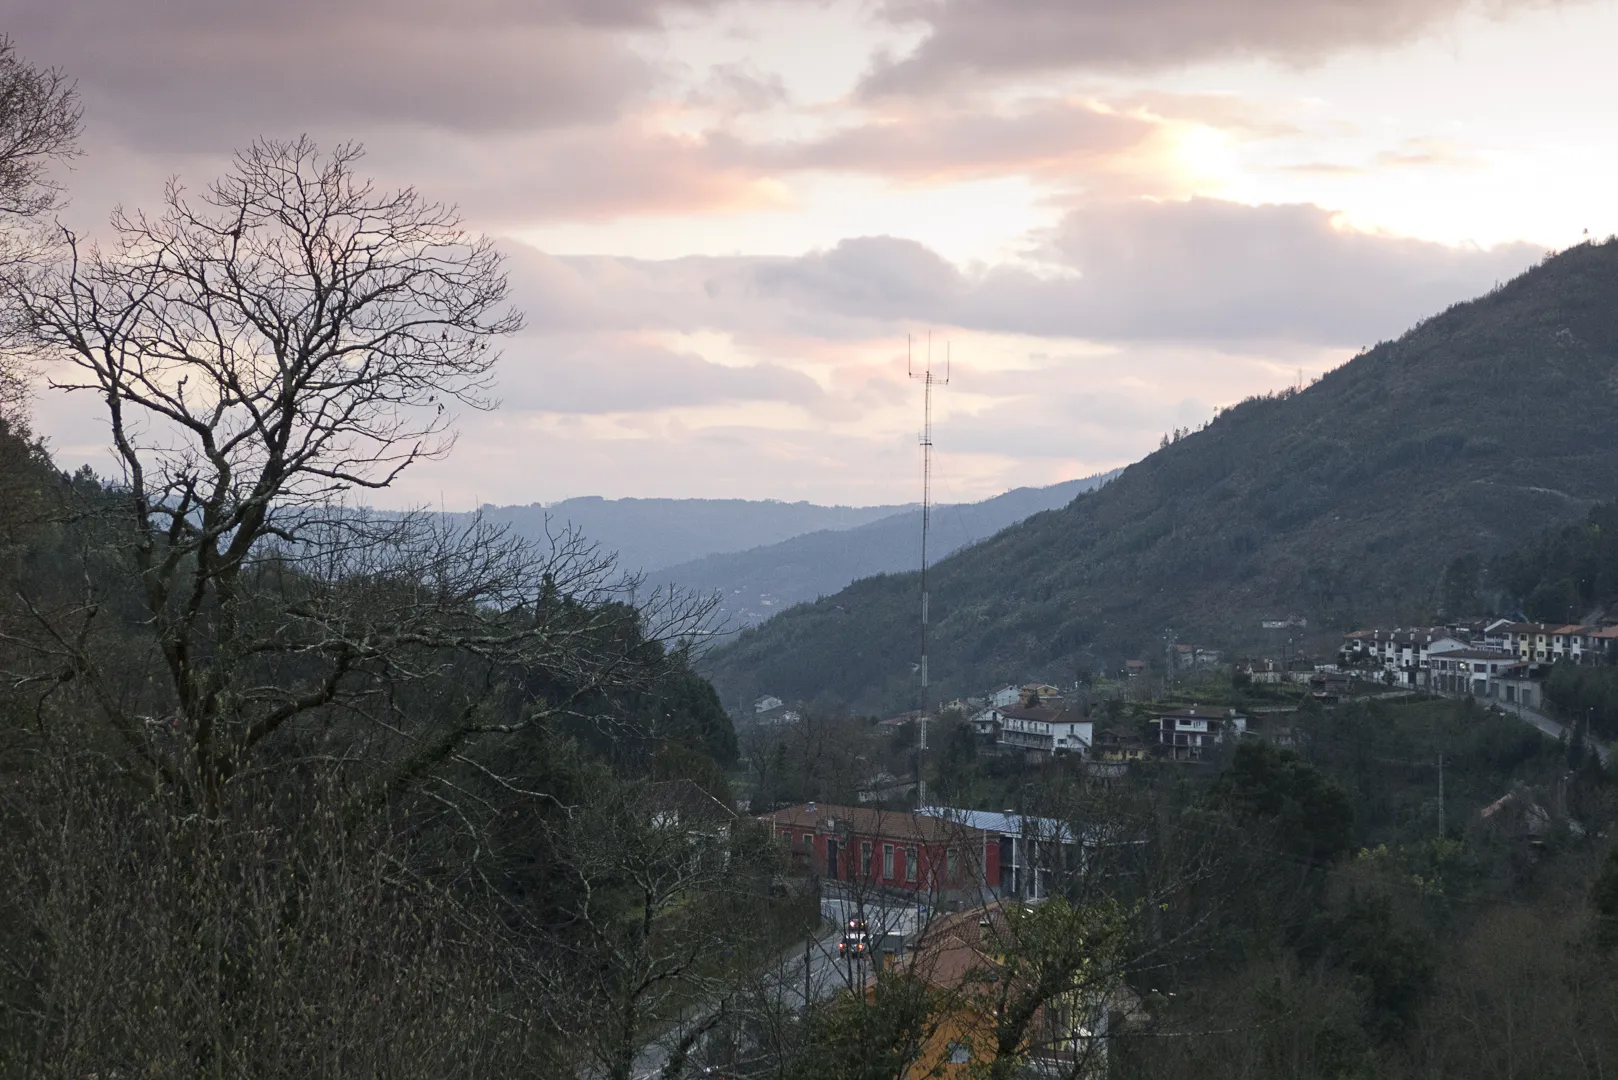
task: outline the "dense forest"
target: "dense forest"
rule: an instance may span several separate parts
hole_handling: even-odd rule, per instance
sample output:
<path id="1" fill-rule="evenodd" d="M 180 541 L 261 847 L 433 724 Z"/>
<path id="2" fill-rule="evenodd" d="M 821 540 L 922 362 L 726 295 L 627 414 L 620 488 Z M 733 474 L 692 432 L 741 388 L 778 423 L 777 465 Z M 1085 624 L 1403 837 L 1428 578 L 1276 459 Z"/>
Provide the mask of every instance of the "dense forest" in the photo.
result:
<path id="1" fill-rule="evenodd" d="M 1459 560 L 1446 575 L 1446 585 L 1459 596 L 1448 604 L 1457 610 L 1519 610 L 1532 620 L 1563 624 L 1585 619 L 1592 613 L 1618 608 L 1618 502 L 1606 502 L 1592 509 L 1582 522 L 1548 530 L 1515 550 L 1498 556 L 1482 567 L 1474 560 Z"/>
<path id="2" fill-rule="evenodd" d="M 1592 509 L 1584 522 L 1548 530 L 1521 547 L 1482 564 L 1478 559 L 1460 558 L 1447 569 L 1444 580 L 1445 606 L 1450 610 L 1484 611 L 1500 614 L 1522 613 L 1535 620 L 1559 624 L 1618 615 L 1618 502 L 1607 502 Z M 1618 737 L 1618 666 L 1560 666 L 1550 674 L 1545 691 L 1556 709 L 1568 722 L 1587 724 L 1590 732 L 1607 741 Z"/>
<path id="3" fill-rule="evenodd" d="M 1367 625 L 1414 625 L 1441 603 L 1447 568 L 1464 555 L 1480 566 L 1552 526 L 1578 522 L 1618 486 L 1618 240 L 1571 247 L 1483 297 L 1456 306 L 1348 361 L 1306 388 L 1243 401 L 1131 466 L 1107 486 L 943 560 L 930 572 L 932 681 L 942 699 L 1032 677 L 1067 685 L 1079 671 L 1114 670 L 1124 659 L 1161 652 L 1167 637 L 1228 648 L 1273 647 L 1260 630 L 1261 619 L 1303 616 L 1321 637 Z M 707 669 L 731 707 L 765 693 L 876 710 L 916 707 L 919 589 L 914 573 L 862 580 L 834 595 L 788 610 L 718 651 Z"/>

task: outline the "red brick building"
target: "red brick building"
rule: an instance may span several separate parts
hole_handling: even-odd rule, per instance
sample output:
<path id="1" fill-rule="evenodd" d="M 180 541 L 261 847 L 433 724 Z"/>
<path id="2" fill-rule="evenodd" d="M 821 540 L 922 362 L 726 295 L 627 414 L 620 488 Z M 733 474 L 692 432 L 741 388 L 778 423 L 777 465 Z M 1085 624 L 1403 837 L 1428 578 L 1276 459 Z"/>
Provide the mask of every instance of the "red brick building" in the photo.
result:
<path id="1" fill-rule="evenodd" d="M 793 873 L 818 875 L 822 878 L 905 891 L 935 893 L 971 889 L 1000 882 L 1000 843 L 986 831 L 955 821 L 910 812 L 810 803 L 760 816 L 778 840 L 790 846 Z"/>

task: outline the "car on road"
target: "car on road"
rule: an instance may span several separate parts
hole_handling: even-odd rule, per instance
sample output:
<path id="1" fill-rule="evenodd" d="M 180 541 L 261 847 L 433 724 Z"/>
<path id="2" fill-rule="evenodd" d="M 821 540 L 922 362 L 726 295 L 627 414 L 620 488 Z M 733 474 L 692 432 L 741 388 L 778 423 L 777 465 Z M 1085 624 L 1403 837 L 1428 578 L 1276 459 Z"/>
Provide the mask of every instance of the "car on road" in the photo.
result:
<path id="1" fill-rule="evenodd" d="M 850 918 L 845 927 L 843 935 L 838 945 L 838 954 L 841 959 L 862 959 L 870 955 L 871 947 L 870 938 L 865 920 L 860 918 Z"/>

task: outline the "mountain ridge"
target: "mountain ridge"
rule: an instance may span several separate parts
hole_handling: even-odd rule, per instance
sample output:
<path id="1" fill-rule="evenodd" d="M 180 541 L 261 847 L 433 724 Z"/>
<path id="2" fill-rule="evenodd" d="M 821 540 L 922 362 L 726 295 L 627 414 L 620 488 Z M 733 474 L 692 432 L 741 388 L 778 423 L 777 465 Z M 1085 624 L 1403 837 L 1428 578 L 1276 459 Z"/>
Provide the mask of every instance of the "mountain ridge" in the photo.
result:
<path id="1" fill-rule="evenodd" d="M 633 571 L 653 571 L 725 551 L 737 551 L 778 542 L 812 531 L 855 528 L 910 509 L 914 503 L 857 507 L 771 500 L 643 498 L 608 499 L 600 496 L 581 496 L 554 503 L 481 507 L 479 512 L 486 521 L 507 525 L 517 532 L 534 539 L 569 525 L 606 549 L 617 553 L 621 567 Z M 462 513 L 449 516 L 463 518 L 471 515 Z"/>
<path id="2" fill-rule="evenodd" d="M 1040 676 L 1058 680 L 1160 650 L 1171 637 L 1233 647 L 1263 647 L 1260 618 L 1298 612 L 1317 634 L 1374 619 L 1416 618 L 1429 611 L 1442 569 L 1459 554 L 1493 555 L 1618 493 L 1618 240 L 1570 248 L 1485 295 L 1422 321 L 1400 338 L 1365 351 L 1303 390 L 1253 398 L 1222 412 L 1203 429 L 1158 450 L 1102 488 L 944 559 L 931 572 L 934 696 L 970 692 L 999 679 Z M 913 573 L 866 578 L 832 596 L 788 610 L 710 654 L 706 669 L 730 704 L 760 692 L 874 709 L 916 703 L 917 589 Z"/>
<path id="3" fill-rule="evenodd" d="M 833 592 L 854 580 L 880 573 L 901 571 L 917 564 L 921 511 L 917 506 L 859 526 L 838 530 L 819 530 L 743 551 L 718 553 L 660 570 L 655 577 L 698 592 L 719 594 L 721 623 L 729 627 L 752 626 L 776 609 Z M 1034 513 L 1064 505 L 1078 495 L 1110 480 L 1121 470 L 1112 471 L 1043 487 L 1020 487 L 980 502 L 935 506 L 932 511 L 933 558 L 939 558 L 984 539 Z"/>

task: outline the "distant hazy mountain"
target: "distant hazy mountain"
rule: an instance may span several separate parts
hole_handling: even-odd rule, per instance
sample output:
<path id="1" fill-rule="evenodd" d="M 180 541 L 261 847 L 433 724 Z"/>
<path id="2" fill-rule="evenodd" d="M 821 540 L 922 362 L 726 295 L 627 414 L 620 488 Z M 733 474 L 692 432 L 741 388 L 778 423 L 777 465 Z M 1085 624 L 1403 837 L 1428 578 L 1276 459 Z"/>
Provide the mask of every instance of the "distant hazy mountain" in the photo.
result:
<path id="1" fill-rule="evenodd" d="M 716 554 L 665 568 L 654 579 L 721 596 L 723 619 L 731 626 L 751 626 L 794 604 L 836 592 L 858 578 L 915 569 L 919 565 L 921 512 L 915 507 L 854 528 L 816 531 L 750 550 Z M 1041 488 L 1019 488 L 983 502 L 934 507 L 929 532 L 929 562 L 990 536 L 1036 513 L 1064 506 L 1079 494 L 1093 489 L 1115 476 L 1117 471 Z"/>
<path id="2" fill-rule="evenodd" d="M 907 505 L 856 507 L 732 499 L 607 499 L 593 496 L 569 499 L 552 505 L 484 506 L 481 511 L 488 521 L 510 524 L 518 533 L 542 539 L 548 525 L 553 532 L 569 524 L 608 550 L 616 551 L 623 569 L 651 571 L 721 552 L 734 552 L 774 543 L 809 532 L 843 530 L 858 527 L 907 510 Z"/>

